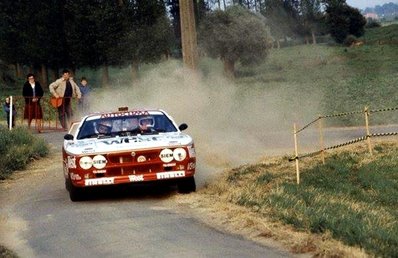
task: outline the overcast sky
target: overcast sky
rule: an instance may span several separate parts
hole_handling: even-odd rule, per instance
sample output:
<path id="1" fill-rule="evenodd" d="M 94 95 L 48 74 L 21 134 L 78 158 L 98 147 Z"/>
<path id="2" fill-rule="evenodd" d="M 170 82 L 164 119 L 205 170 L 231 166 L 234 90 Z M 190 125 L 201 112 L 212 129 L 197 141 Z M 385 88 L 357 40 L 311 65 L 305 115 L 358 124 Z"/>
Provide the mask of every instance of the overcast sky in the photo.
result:
<path id="1" fill-rule="evenodd" d="M 346 1 L 349 5 L 354 7 L 356 8 L 363 9 L 367 7 L 373 7 L 377 5 L 382 5 L 386 3 L 392 2 L 398 4 L 398 0 L 346 0 Z"/>

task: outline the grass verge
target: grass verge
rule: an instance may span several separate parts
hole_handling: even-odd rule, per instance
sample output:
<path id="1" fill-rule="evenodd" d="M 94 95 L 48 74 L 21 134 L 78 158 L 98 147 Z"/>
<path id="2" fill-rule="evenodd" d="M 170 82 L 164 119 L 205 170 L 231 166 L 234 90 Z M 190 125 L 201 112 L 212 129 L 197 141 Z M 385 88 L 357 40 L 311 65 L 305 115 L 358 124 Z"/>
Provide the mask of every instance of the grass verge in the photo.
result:
<path id="1" fill-rule="evenodd" d="M 338 251 L 335 245 L 318 244 L 325 239 L 329 239 L 364 252 L 370 256 L 394 257 L 398 252 L 398 143 L 382 143 L 375 146 L 375 153 L 372 158 L 368 153 L 365 145 L 356 145 L 355 150 L 349 150 L 329 155 L 325 165 L 321 165 L 319 160 L 309 159 L 302 162 L 301 185 L 296 185 L 294 167 L 293 163 L 288 163 L 284 157 L 253 165 L 247 165 L 225 172 L 222 177 L 200 191 L 198 195 L 203 195 L 225 205 L 235 205 L 261 218 L 260 223 L 280 223 L 294 231 L 314 236 L 321 241 L 305 241 L 299 245 L 291 241 L 287 244 L 293 252 L 300 253 L 311 252 L 320 255 L 343 257 L 358 256 L 352 250 Z M 243 225 L 248 225 L 248 215 L 240 222 Z M 270 230 L 266 235 L 272 238 L 274 230 Z"/>
<path id="2" fill-rule="evenodd" d="M 29 162 L 35 159 L 46 156 L 50 150 L 44 140 L 34 137 L 28 130 L 24 128 L 18 127 L 10 131 L 4 126 L 0 126 L 0 180 L 3 180 L 9 177 L 14 171 L 24 169 Z"/>

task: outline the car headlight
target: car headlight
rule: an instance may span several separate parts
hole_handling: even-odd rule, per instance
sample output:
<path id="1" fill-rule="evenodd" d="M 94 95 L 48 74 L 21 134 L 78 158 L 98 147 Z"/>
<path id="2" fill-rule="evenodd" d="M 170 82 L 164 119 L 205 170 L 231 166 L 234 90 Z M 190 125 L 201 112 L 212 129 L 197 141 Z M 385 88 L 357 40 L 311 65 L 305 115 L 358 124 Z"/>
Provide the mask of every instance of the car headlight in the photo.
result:
<path id="1" fill-rule="evenodd" d="M 171 162 L 173 159 L 173 151 L 170 149 L 163 149 L 160 153 L 160 155 L 159 156 L 162 161 L 166 163 Z"/>
<path id="2" fill-rule="evenodd" d="M 173 156 L 176 161 L 183 161 L 186 157 L 187 154 L 184 148 L 176 148 L 173 152 Z"/>
<path id="3" fill-rule="evenodd" d="M 106 158 L 102 155 L 98 155 L 94 156 L 92 160 L 93 166 L 97 169 L 102 169 L 106 166 L 107 162 Z"/>
<path id="4" fill-rule="evenodd" d="M 93 159 L 91 157 L 85 156 L 83 157 L 81 157 L 79 161 L 79 164 L 82 169 L 86 170 L 90 169 L 93 165 Z"/>

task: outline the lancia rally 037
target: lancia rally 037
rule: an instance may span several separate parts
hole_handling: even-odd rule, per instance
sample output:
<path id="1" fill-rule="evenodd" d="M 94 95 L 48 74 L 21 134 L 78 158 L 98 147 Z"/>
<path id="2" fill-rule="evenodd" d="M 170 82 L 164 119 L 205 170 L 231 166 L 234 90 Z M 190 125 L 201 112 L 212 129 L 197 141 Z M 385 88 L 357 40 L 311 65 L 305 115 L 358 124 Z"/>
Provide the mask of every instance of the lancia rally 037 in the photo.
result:
<path id="1" fill-rule="evenodd" d="M 68 133 L 64 137 L 63 152 L 63 166 L 66 188 L 72 201 L 82 200 L 84 188 L 89 188 L 107 185 L 127 184 L 146 182 L 166 181 L 176 183 L 179 192 L 188 193 L 196 190 L 194 175 L 195 175 L 196 157 L 193 139 L 182 131 L 189 127 L 184 123 L 177 127 L 172 117 L 162 110 L 155 109 L 151 110 L 145 109 L 141 110 L 128 110 L 113 112 L 96 113 L 85 116 L 79 123 L 73 123 Z"/>

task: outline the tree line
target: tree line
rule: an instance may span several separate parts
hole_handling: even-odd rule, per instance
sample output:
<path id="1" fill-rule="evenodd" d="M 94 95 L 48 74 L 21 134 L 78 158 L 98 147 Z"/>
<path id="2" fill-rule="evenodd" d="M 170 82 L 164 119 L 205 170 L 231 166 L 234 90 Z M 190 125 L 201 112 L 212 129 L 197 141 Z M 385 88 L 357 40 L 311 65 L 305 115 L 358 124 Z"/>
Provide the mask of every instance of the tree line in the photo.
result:
<path id="1" fill-rule="evenodd" d="M 0 60 L 7 65 L 13 65 L 17 76 L 22 77 L 21 67 L 29 67 L 30 71 L 37 71 L 41 76 L 43 84 L 47 84 L 47 78 L 56 79 L 59 69 L 67 67 L 73 70 L 83 67 L 103 68 L 103 82 L 107 83 L 109 76 L 107 70 L 109 66 L 131 67 L 133 81 L 137 76 L 139 65 L 143 63 L 156 62 L 171 55 L 179 57 L 181 41 L 178 0 L 52 0 L 48 1 L 2 0 L 0 4 Z M 264 43 L 265 37 L 278 47 L 280 40 L 289 37 L 300 37 L 315 43 L 317 36 L 329 33 L 340 43 L 349 35 L 361 36 L 366 21 L 357 9 L 351 7 L 343 0 L 193 0 L 196 20 L 199 30 L 198 35 L 202 46 L 210 55 L 232 60 L 221 53 L 214 53 L 214 36 L 223 34 L 230 24 L 243 24 L 236 27 L 249 33 L 257 33 L 249 26 L 261 26 L 259 38 L 248 36 L 245 41 L 240 40 L 238 50 L 233 61 L 249 62 L 265 55 L 250 55 L 245 47 L 250 47 L 258 53 L 266 53 L 261 48 L 271 47 Z M 221 40 L 224 44 L 237 45 L 235 36 Z M 230 11 L 235 6 L 241 6 L 241 11 Z M 229 22 L 224 19 L 234 16 L 234 22 Z M 243 15 L 242 11 L 249 12 L 250 16 Z"/>

